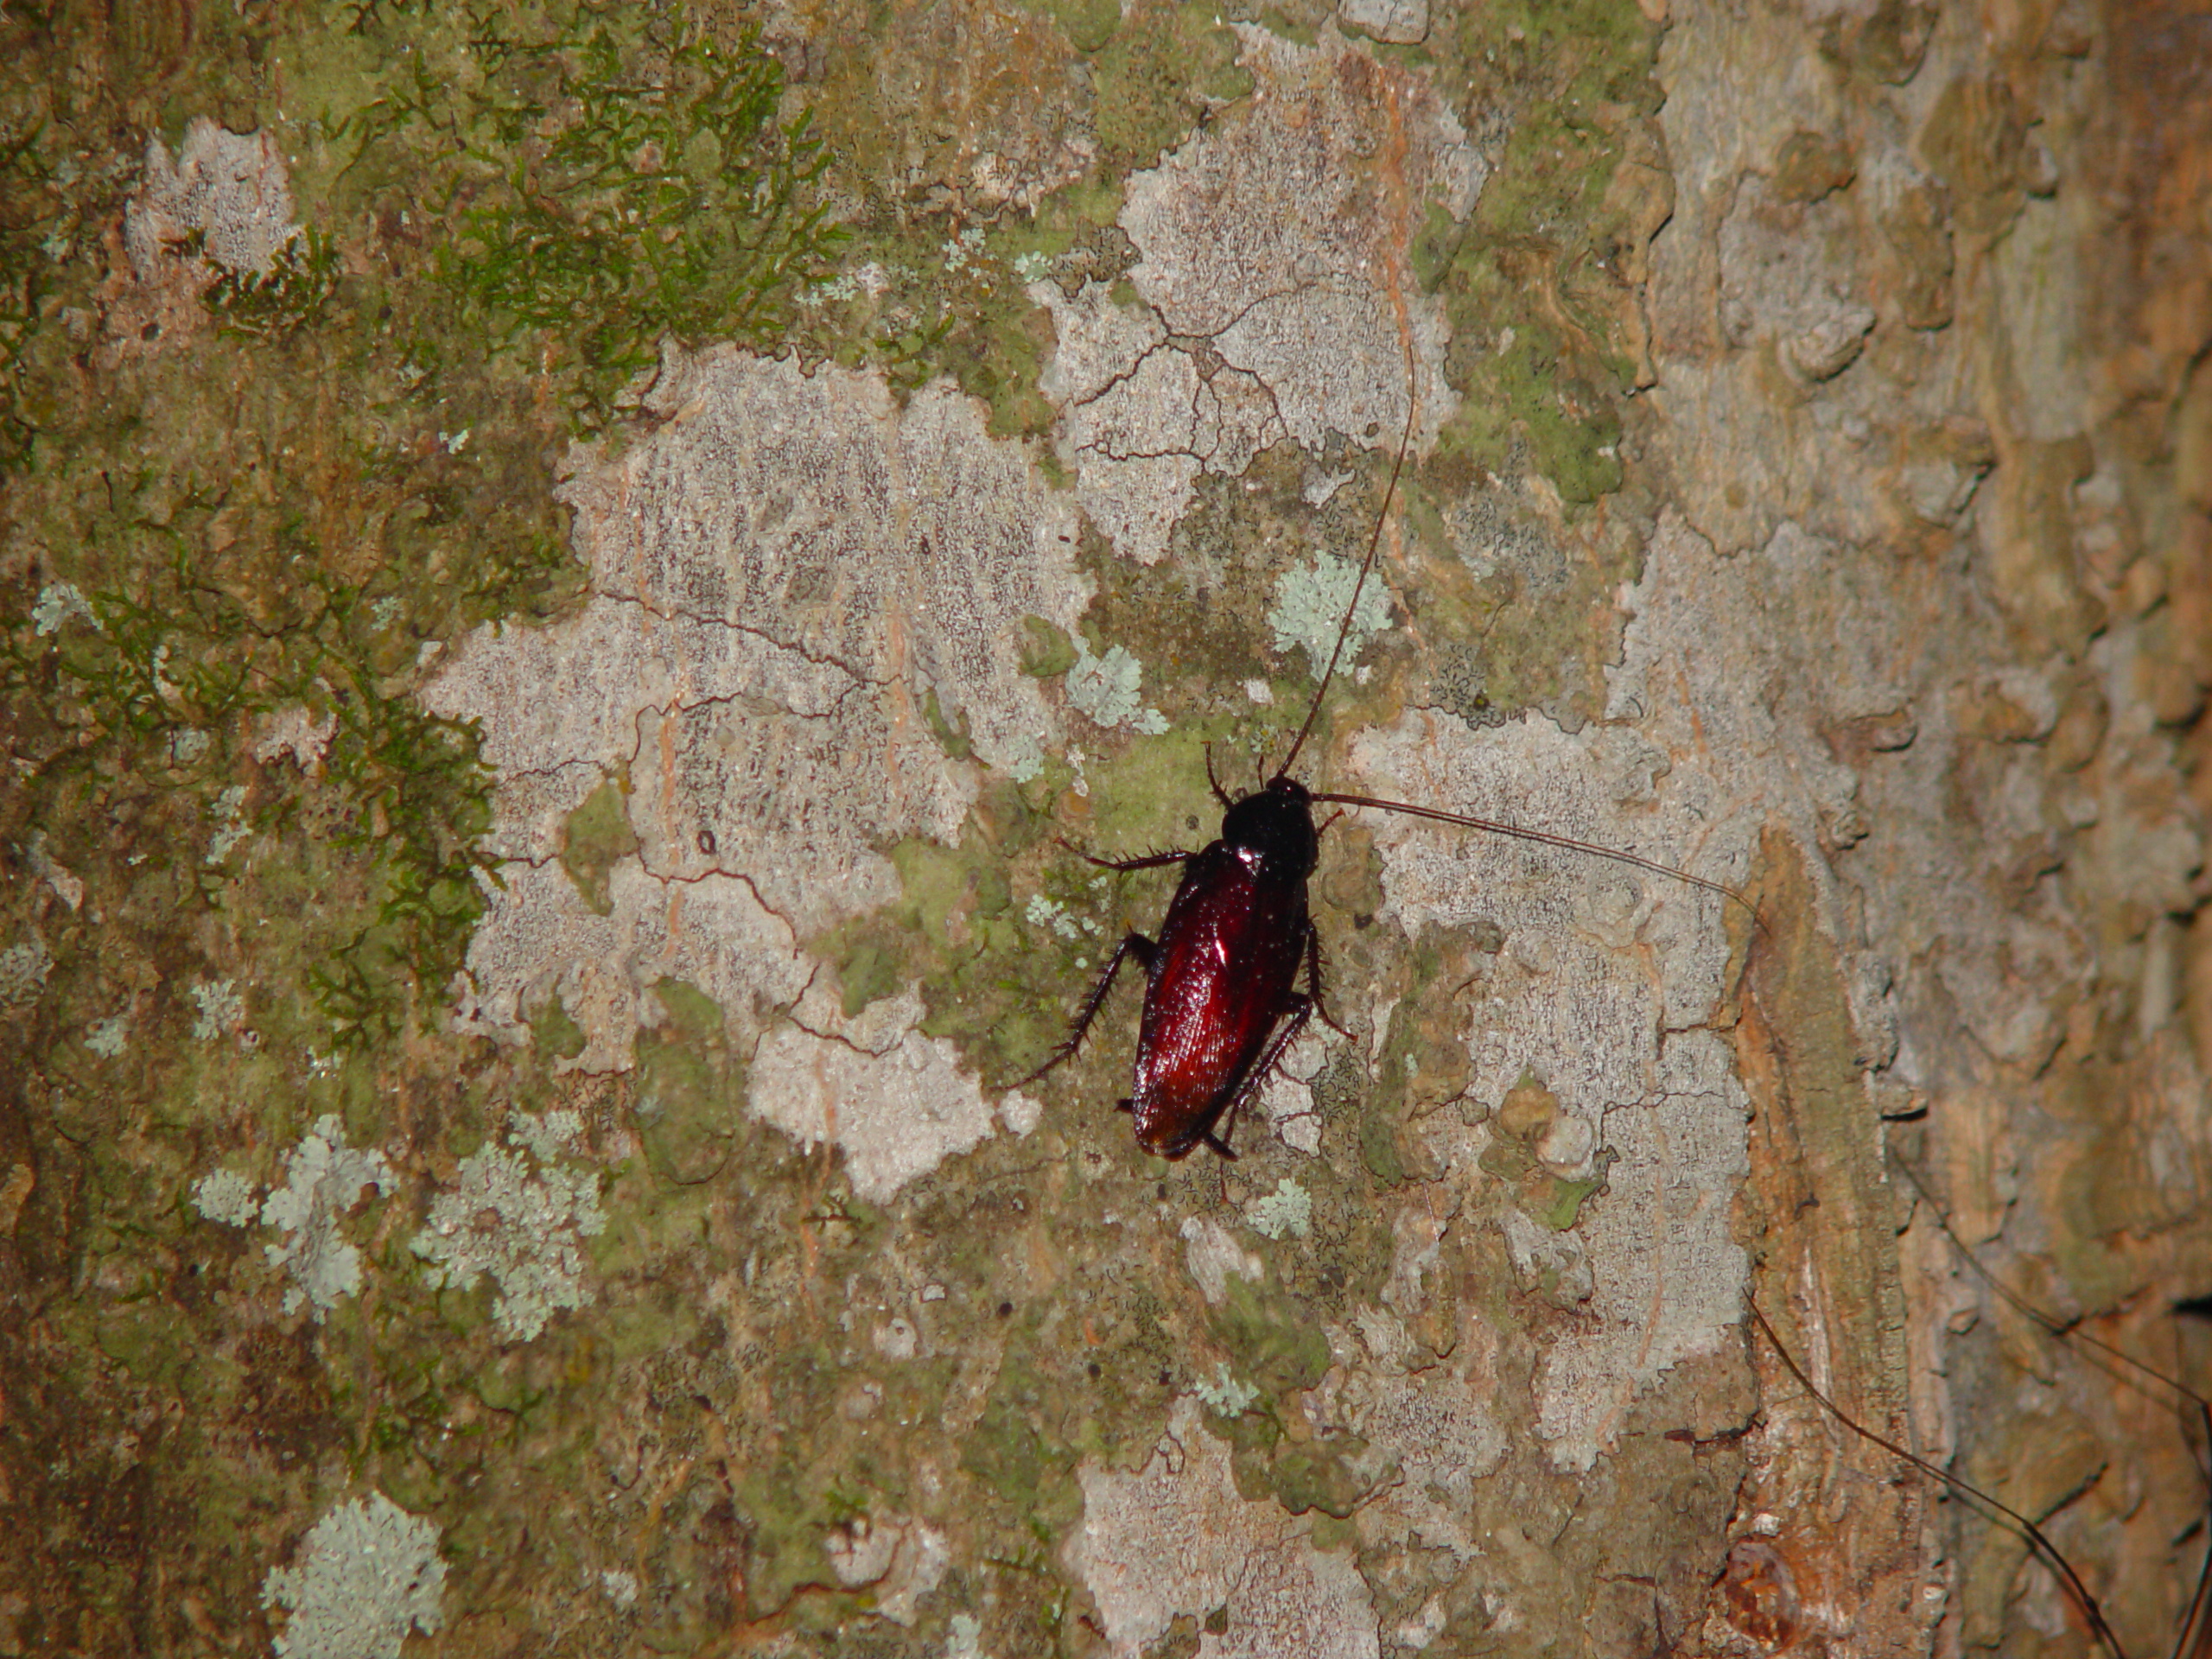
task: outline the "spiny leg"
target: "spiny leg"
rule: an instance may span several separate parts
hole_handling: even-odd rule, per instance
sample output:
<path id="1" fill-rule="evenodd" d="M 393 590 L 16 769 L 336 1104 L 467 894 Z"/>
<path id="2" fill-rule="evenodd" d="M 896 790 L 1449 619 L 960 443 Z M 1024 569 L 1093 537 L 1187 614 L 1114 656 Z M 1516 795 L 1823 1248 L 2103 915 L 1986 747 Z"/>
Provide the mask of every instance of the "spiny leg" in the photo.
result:
<path id="1" fill-rule="evenodd" d="M 1184 850 L 1170 850 L 1125 860 L 1110 860 L 1087 854 L 1079 855 L 1089 862 L 1099 868 L 1126 873 L 1162 867 L 1170 864 L 1186 862 L 1194 855 Z"/>
<path id="2" fill-rule="evenodd" d="M 1158 948 L 1154 941 L 1133 931 L 1124 937 L 1074 1021 L 1069 1037 L 1039 1066 L 1012 1086 L 1023 1089 L 1074 1055 L 1106 998 L 1125 959 L 1134 954 L 1145 969 L 1151 970 Z"/>
<path id="3" fill-rule="evenodd" d="M 1235 804 L 1218 782 L 1213 767 L 1211 757 L 1212 743 L 1208 741 L 1204 750 L 1206 772 L 1210 786 L 1218 803 L 1225 809 Z"/>
<path id="4" fill-rule="evenodd" d="M 1331 1016 L 1325 1007 L 1323 995 L 1323 980 L 1318 930 L 1309 921 L 1307 925 L 1307 969 L 1309 978 L 1308 992 L 1312 999 L 1314 1009 L 1323 1022 L 1338 1035 L 1348 1039 L 1352 1036 Z"/>

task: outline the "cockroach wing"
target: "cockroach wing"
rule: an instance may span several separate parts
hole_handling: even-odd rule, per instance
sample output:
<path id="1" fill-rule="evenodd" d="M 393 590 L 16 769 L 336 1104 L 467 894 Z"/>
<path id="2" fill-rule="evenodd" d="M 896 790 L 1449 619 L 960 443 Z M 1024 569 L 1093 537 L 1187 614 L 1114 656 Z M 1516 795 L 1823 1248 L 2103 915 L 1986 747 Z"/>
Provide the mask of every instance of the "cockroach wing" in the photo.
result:
<path id="1" fill-rule="evenodd" d="M 1271 1032 L 1296 1003 L 1292 987 L 1309 931 L 1305 876 L 1271 870 L 1268 862 L 1217 841 L 1191 859 L 1164 922 L 1146 992 L 1132 1103 L 1137 1140 L 1156 1155 L 1175 1157 L 1198 1143 L 1238 1096 Z"/>

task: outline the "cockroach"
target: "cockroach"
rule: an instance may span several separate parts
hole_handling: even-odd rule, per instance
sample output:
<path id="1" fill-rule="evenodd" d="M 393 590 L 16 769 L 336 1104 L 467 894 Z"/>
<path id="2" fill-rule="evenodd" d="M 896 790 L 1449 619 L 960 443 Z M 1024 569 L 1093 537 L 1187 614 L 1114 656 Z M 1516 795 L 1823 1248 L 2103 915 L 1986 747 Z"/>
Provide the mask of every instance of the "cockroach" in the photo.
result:
<path id="1" fill-rule="evenodd" d="M 1408 423 L 1333 649 L 1301 725 L 1281 763 L 1260 789 L 1232 800 L 1208 767 L 1208 782 L 1224 812 L 1220 836 L 1197 853 L 1175 849 L 1121 861 L 1085 856 L 1097 867 L 1123 873 L 1180 864 L 1184 873 L 1155 939 L 1127 931 L 1073 1021 L 1068 1038 L 1016 1087 L 1042 1077 L 1076 1053 L 1127 960 L 1135 957 L 1147 976 L 1130 1096 L 1117 1105 L 1132 1115 L 1137 1142 L 1148 1154 L 1174 1160 L 1203 1145 L 1228 1160 L 1236 1114 L 1315 1014 L 1343 1035 L 1323 1003 L 1321 944 L 1308 911 L 1307 886 L 1319 858 L 1314 804 L 1387 810 L 1607 858 L 1719 893 L 1751 908 L 1736 890 L 1626 852 L 1521 826 L 1375 797 L 1310 790 L 1290 774 L 1321 712 L 1377 554 L 1412 442 L 1417 405 L 1409 401 Z M 1306 969 L 1306 989 L 1295 988 L 1300 963 Z"/>

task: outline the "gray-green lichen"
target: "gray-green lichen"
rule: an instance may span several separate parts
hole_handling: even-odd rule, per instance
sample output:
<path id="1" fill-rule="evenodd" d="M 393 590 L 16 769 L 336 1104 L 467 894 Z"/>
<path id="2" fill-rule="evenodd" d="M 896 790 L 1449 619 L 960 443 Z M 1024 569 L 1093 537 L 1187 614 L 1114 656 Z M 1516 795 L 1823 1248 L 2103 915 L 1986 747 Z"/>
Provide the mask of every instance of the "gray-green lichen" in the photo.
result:
<path id="1" fill-rule="evenodd" d="M 213 1042 L 226 1034 L 243 1030 L 245 1019 L 245 1002 L 232 978 L 203 981 L 188 988 L 197 1012 L 192 1028 L 192 1035 L 200 1042 Z"/>
<path id="2" fill-rule="evenodd" d="M 1360 566 L 1327 553 L 1318 555 L 1312 568 L 1288 570 L 1278 580 L 1275 602 L 1266 616 L 1278 652 L 1302 649 L 1317 679 L 1334 658 L 1346 664 L 1357 662 L 1369 640 L 1389 623 L 1389 604 L 1379 581 L 1370 577 L 1364 588 L 1359 586 Z M 1353 609 L 1354 588 L 1358 588 L 1358 606 Z"/>
<path id="3" fill-rule="evenodd" d="M 334 1115 L 325 1115 L 284 1159 L 283 1182 L 270 1190 L 258 1206 L 258 1223 L 285 1236 L 264 1248 L 267 1261 L 293 1281 L 283 1300 L 288 1314 L 308 1305 L 317 1322 L 325 1318 L 343 1297 L 359 1290 L 362 1277 L 360 1252 L 340 1231 L 345 1218 L 365 1193 L 394 1192 L 397 1179 L 382 1151 L 347 1147 L 342 1125 Z M 216 1171 L 194 1189 L 201 1213 L 213 1219 L 244 1225 L 233 1178 Z"/>
<path id="4" fill-rule="evenodd" d="M 435 1635 L 443 1629 L 442 1598 L 447 1568 L 438 1552 L 439 1528 L 425 1517 L 409 1514 L 379 1491 L 334 1507 L 307 1533 L 293 1565 L 271 1568 L 264 1581 L 262 1604 L 289 1615 L 272 1646 L 279 1659 L 397 1659 L 410 1632 Z"/>
<path id="5" fill-rule="evenodd" d="M 510 1340 L 527 1343 L 538 1336 L 556 1310 L 583 1308 L 591 1300 L 584 1283 L 584 1241 L 603 1231 L 607 1222 L 600 1205 L 598 1171 L 568 1166 L 562 1161 L 580 1139 L 582 1125 L 575 1112 L 562 1110 L 537 1118 L 516 1110 L 508 1116 L 508 1147 L 487 1144 L 461 1162 L 454 1185 L 433 1198 L 423 1230 L 410 1243 L 414 1253 L 429 1263 L 433 1284 L 464 1292 L 487 1274 L 498 1287 L 493 1324 Z"/>
<path id="6" fill-rule="evenodd" d="M 1156 735 L 1166 731 L 1168 724 L 1158 710 L 1145 707 L 1142 702 L 1142 666 L 1125 648 L 1118 645 L 1109 647 L 1103 657 L 1093 658 L 1086 649 L 1078 648 L 1077 663 L 1067 671 L 1065 683 L 1069 702 L 1097 724 L 1108 728 L 1124 726 L 1140 734 Z"/>
<path id="7" fill-rule="evenodd" d="M 53 582 L 41 588 L 30 612 L 36 635 L 42 638 L 55 633 L 73 618 L 97 626 L 96 617 L 85 594 L 74 583 Z"/>
<path id="8" fill-rule="evenodd" d="M 204 1218 L 233 1227 L 245 1227 L 254 1219 L 260 1207 L 260 1191 L 248 1178 L 232 1170 L 217 1170 L 200 1179 L 193 1187 L 194 1205 Z"/>
<path id="9" fill-rule="evenodd" d="M 0 951 L 0 1006 L 10 1007 L 34 1001 L 43 988 L 53 967 L 52 955 L 42 939 L 35 934 Z"/>
<path id="10" fill-rule="evenodd" d="M 1247 1207 L 1246 1215 L 1254 1229 L 1269 1238 L 1306 1237 L 1312 1230 L 1312 1195 L 1290 1177 L 1281 1178 L 1274 1191 L 1258 1198 Z"/>

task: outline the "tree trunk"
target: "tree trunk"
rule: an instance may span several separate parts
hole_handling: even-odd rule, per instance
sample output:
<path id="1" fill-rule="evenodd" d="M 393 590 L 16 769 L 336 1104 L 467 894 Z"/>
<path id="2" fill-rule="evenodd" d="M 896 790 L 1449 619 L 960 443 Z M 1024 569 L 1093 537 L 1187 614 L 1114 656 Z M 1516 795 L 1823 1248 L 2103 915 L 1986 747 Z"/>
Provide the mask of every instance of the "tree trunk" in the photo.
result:
<path id="1" fill-rule="evenodd" d="M 527 19 L 91 17 L 22 26 L 10 102 L 7 727 L 16 768 L 0 1012 L 20 1066 L 0 1126 L 3 1650 L 1044 1654 L 2018 1654 L 2171 1650 L 2207 1556 L 2204 1421 L 2164 1376 L 2202 1387 L 2212 965 L 2199 825 L 2212 654 L 2212 23 L 2181 10 L 1430 6 L 798 5 L 752 36 L 720 17 L 607 19 L 565 1 Z M 1134 958 L 1073 1057 L 1039 1072 L 1127 931 L 1150 937 L 1225 802 L 1277 778 L 1427 812 L 1325 802 L 1301 989 L 1315 1014 L 1259 1088 L 1212 1126 L 1237 1155 L 1147 1156 L 1118 1112 L 1140 1038 Z M 1940 1468 L 2038 1525 L 2066 1569 L 1939 1483 Z"/>

